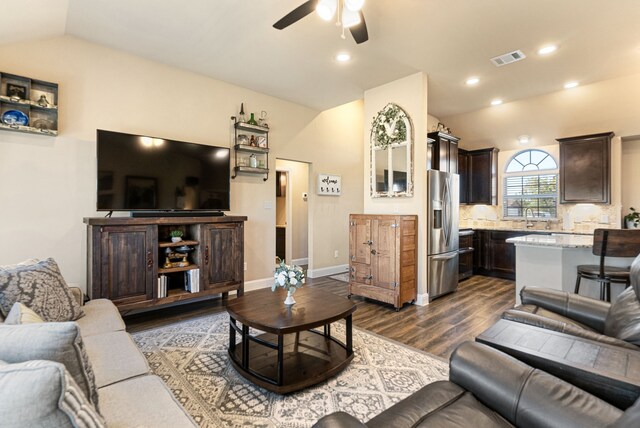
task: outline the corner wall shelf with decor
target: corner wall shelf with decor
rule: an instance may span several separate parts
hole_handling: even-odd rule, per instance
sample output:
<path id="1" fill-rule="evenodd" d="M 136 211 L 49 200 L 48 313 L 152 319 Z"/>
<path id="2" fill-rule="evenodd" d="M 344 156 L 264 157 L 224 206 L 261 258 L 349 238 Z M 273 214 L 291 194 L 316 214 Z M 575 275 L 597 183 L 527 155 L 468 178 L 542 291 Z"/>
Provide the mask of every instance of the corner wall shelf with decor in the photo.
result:
<path id="1" fill-rule="evenodd" d="M 268 139 L 269 127 L 238 121 L 236 116 L 230 117 L 234 122 L 234 173 L 231 178 L 234 179 L 241 173 L 246 174 L 251 174 L 264 175 L 263 181 L 268 181 L 269 169 L 269 165 L 268 161 L 269 153 L 269 144 Z"/>
<path id="2" fill-rule="evenodd" d="M 0 72 L 0 130 L 5 130 L 43 135 L 58 136 L 58 84 L 2 72 Z"/>

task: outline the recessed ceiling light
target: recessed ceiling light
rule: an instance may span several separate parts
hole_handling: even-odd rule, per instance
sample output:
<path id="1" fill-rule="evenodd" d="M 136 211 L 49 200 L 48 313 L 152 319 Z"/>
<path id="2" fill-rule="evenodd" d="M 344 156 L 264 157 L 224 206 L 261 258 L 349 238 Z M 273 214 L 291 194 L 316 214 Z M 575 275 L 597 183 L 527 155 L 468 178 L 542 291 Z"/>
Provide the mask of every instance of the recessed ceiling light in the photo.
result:
<path id="1" fill-rule="evenodd" d="M 351 56 L 347 53 L 341 53 L 337 55 L 336 55 L 335 59 L 339 62 L 346 62 L 350 60 L 351 58 Z"/>
<path id="2" fill-rule="evenodd" d="M 479 83 L 480 79 L 476 77 L 471 77 L 465 81 L 466 85 L 472 86 L 473 85 L 477 85 L 475 84 Z"/>
<path id="3" fill-rule="evenodd" d="M 567 82 L 564 86 L 565 89 L 571 89 L 576 87 L 580 84 L 578 82 L 574 81 L 570 82 Z"/>
<path id="4" fill-rule="evenodd" d="M 548 45 L 539 49 L 538 52 L 539 55 L 547 55 L 557 50 L 557 46 L 553 45 Z"/>
<path id="5" fill-rule="evenodd" d="M 493 106 L 496 106 L 501 104 L 504 102 L 500 99 L 495 99 L 491 101 L 491 105 Z"/>
<path id="6" fill-rule="evenodd" d="M 518 137 L 518 140 L 519 144 L 524 145 L 530 144 L 529 143 L 531 139 L 530 136 L 526 135 L 522 135 Z"/>

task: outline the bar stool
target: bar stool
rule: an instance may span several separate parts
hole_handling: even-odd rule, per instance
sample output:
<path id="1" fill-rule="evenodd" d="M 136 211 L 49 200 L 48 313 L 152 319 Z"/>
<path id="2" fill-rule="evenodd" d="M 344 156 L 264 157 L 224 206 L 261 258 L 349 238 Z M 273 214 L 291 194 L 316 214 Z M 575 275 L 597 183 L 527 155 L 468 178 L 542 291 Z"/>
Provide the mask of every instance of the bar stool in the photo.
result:
<path id="1" fill-rule="evenodd" d="M 630 267 L 615 267 L 605 265 L 605 257 L 636 257 L 640 252 L 640 230 L 602 229 L 596 229 L 594 232 L 594 240 L 592 250 L 593 254 L 600 257 L 600 261 L 599 265 L 579 265 L 577 268 L 577 278 L 575 288 L 575 293 L 579 295 L 580 283 L 582 278 L 590 279 L 599 282 L 600 286 L 600 299 L 609 302 L 611 298 L 610 293 L 610 283 L 620 283 L 624 284 L 628 287 L 630 284 Z"/>

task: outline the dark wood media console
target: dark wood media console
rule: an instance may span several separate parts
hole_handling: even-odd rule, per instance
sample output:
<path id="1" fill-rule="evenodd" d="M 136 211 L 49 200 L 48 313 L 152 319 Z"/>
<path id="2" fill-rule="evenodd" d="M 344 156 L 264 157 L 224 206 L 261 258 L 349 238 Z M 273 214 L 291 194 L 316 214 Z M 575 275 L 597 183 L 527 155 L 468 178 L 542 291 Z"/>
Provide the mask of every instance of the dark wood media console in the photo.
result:
<path id="1" fill-rule="evenodd" d="M 87 226 L 87 292 L 91 299 L 102 298 L 111 299 L 121 312 L 157 306 L 219 294 L 226 298 L 230 291 L 236 291 L 240 297 L 244 290 L 244 245 L 243 240 L 245 216 L 222 216 L 218 217 L 167 217 L 145 218 L 118 217 L 114 218 L 85 218 L 84 222 Z M 186 263 L 165 266 L 167 252 L 187 244 L 192 250 L 186 255 Z M 185 271 L 199 270 L 199 292 L 188 292 L 184 287 Z M 168 233 L 177 229 L 184 233 L 183 242 L 172 243 Z M 160 294 L 159 276 L 165 276 L 169 278 L 166 296 Z"/>

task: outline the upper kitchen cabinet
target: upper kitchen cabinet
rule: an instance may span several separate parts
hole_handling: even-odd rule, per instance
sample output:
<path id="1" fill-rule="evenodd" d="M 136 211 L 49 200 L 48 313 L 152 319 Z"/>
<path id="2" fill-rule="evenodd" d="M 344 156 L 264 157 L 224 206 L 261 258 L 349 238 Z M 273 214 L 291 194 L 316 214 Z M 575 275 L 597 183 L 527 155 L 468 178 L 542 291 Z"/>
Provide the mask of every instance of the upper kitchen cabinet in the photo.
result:
<path id="1" fill-rule="evenodd" d="M 487 148 L 478 150 L 466 151 L 466 172 L 461 173 L 461 184 L 464 175 L 466 178 L 466 183 L 461 185 L 461 194 L 466 184 L 466 204 L 476 204 L 497 205 L 497 184 L 498 179 L 497 175 L 498 153 L 499 150 L 495 148 Z M 461 203 L 465 203 L 463 195 L 461 197 Z"/>
<path id="2" fill-rule="evenodd" d="M 432 132 L 427 134 L 428 139 L 428 169 L 431 169 L 443 171 L 451 173 L 458 173 L 458 144 L 459 138 L 442 132 Z"/>
<path id="3" fill-rule="evenodd" d="M 560 181 L 560 203 L 610 203 L 610 163 L 611 139 L 614 135 L 613 131 L 604 133 L 558 139 L 560 151 L 560 165 L 559 169 Z"/>
<path id="4" fill-rule="evenodd" d="M 469 179 L 468 168 L 468 153 L 466 150 L 458 148 L 458 174 L 460 175 L 459 184 L 460 188 L 459 195 L 459 200 L 460 204 L 468 204 L 469 193 L 468 188 Z"/>

